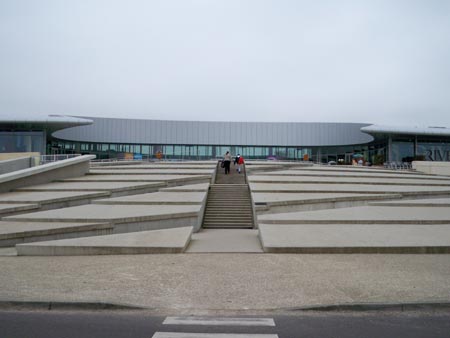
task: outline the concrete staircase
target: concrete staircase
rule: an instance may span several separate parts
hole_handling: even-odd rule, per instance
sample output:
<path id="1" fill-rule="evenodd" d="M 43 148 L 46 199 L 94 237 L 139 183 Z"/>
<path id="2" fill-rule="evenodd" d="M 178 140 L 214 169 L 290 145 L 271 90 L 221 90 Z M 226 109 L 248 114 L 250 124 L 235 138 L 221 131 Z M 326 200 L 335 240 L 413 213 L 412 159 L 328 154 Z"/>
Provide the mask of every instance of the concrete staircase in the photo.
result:
<path id="1" fill-rule="evenodd" d="M 236 228 L 249 229 L 254 227 L 253 213 L 249 188 L 247 184 L 215 184 L 210 186 L 203 222 L 203 228 Z"/>
<path id="2" fill-rule="evenodd" d="M 232 162 L 230 173 L 225 176 L 224 169 L 217 165 L 215 180 L 215 184 L 210 185 L 203 221 L 203 228 L 216 229 L 250 229 L 254 228 L 254 222 L 252 204 L 249 187 L 247 183 L 245 165 L 243 165 L 241 173 L 237 173 L 237 168 Z"/>

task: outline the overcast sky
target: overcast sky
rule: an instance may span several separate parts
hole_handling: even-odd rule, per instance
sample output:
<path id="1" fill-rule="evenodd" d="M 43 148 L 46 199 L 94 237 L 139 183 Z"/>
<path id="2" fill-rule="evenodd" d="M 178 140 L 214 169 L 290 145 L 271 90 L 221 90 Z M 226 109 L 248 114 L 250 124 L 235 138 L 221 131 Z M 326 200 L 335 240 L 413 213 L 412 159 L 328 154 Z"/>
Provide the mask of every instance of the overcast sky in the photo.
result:
<path id="1" fill-rule="evenodd" d="M 122 1 L 104 0 L 0 0 L 0 115 L 60 114 L 92 116 L 180 120 L 314 122 L 356 122 L 416 126 L 450 126 L 450 1 L 424 0 L 325 1 L 275 0 L 162 0 Z"/>

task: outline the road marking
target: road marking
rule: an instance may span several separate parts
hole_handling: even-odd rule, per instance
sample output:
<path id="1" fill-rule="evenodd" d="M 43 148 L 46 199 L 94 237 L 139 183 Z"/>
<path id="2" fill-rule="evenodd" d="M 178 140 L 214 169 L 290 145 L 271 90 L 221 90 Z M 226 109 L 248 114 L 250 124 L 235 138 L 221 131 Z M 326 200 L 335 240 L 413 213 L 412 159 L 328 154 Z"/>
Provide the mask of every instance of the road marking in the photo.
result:
<path id="1" fill-rule="evenodd" d="M 167 317 L 162 324 L 171 325 L 215 325 L 238 326 L 275 326 L 275 321 L 271 318 L 238 318 L 216 317 Z"/>
<path id="2" fill-rule="evenodd" d="M 234 334 L 212 333 L 185 333 L 179 332 L 181 333 L 173 332 L 156 332 L 152 338 L 280 338 L 275 334 Z"/>

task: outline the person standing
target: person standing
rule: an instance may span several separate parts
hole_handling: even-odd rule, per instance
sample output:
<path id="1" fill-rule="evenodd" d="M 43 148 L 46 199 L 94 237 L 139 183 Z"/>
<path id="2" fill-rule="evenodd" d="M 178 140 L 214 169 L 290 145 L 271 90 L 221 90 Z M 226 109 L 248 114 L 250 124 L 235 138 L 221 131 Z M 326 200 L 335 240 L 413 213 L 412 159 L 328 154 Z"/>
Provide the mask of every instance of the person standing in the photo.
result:
<path id="1" fill-rule="evenodd" d="M 225 174 L 229 174 L 230 172 L 231 155 L 229 151 L 228 150 L 224 156 L 224 157 L 223 161 L 225 170 Z"/>
<path id="2" fill-rule="evenodd" d="M 234 165 L 237 166 L 239 162 L 240 154 L 237 154 L 234 160 Z M 238 167 L 236 167 L 236 171 L 238 171 Z"/>
<path id="3" fill-rule="evenodd" d="M 238 172 L 240 175 L 241 171 L 241 168 L 244 164 L 244 160 L 243 156 L 239 156 L 238 163 Z"/>

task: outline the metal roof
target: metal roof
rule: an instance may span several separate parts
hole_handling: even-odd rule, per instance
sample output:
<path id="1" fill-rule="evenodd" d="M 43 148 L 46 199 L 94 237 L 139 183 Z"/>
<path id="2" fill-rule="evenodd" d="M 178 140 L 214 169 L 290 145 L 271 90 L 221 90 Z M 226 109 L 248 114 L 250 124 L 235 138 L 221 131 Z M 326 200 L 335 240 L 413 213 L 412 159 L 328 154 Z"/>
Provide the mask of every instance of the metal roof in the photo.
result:
<path id="1" fill-rule="evenodd" d="M 34 129 L 47 130 L 49 133 L 62 129 L 79 126 L 83 126 L 93 124 L 93 120 L 76 117 L 61 115 L 50 115 L 28 114 L 22 114 L 18 115 L 0 115 L 0 129 L 7 130 L 19 130 Z"/>
<path id="2" fill-rule="evenodd" d="M 237 145 L 260 146 L 327 146 L 365 144 L 373 140 L 373 137 L 365 133 L 361 132 L 360 128 L 369 124 L 353 123 L 293 123 L 259 122 L 225 122 L 150 120 L 86 117 L 94 121 L 93 125 L 71 128 L 59 131 L 53 134 L 54 137 L 65 140 L 84 142 L 111 143 L 158 144 L 199 145 Z"/>
<path id="3" fill-rule="evenodd" d="M 374 125 L 369 125 L 371 126 L 366 126 L 359 129 L 363 132 L 370 134 L 392 134 L 415 135 L 440 136 L 450 136 L 450 128 L 442 127 L 412 127 L 396 126 Z"/>

